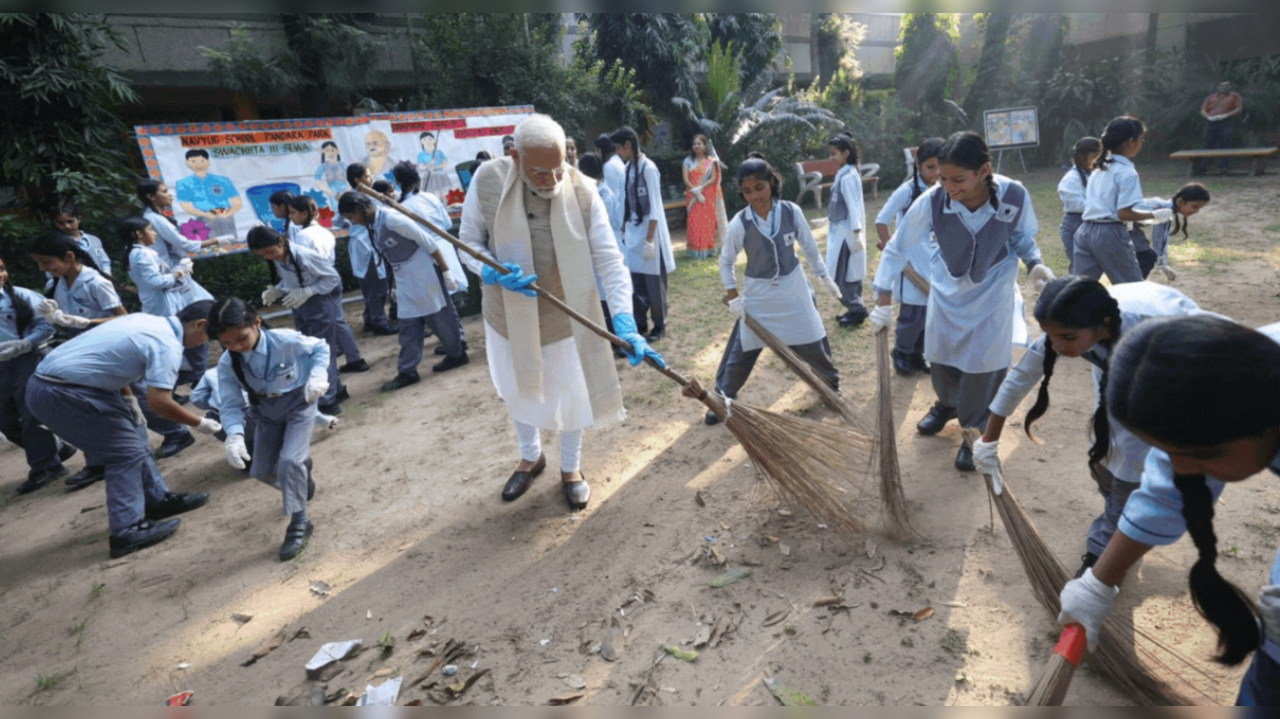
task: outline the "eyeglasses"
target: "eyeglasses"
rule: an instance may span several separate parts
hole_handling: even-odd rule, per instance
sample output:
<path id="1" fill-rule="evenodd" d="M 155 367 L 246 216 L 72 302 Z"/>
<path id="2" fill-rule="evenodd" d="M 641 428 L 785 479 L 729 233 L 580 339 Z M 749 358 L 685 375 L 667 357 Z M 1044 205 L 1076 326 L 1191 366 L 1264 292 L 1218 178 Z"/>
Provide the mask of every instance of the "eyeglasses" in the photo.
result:
<path id="1" fill-rule="evenodd" d="M 554 170 L 550 170 L 535 168 L 530 168 L 529 172 L 531 179 L 538 180 L 543 180 L 553 178 L 558 182 L 563 179 L 565 171 L 563 164 Z"/>

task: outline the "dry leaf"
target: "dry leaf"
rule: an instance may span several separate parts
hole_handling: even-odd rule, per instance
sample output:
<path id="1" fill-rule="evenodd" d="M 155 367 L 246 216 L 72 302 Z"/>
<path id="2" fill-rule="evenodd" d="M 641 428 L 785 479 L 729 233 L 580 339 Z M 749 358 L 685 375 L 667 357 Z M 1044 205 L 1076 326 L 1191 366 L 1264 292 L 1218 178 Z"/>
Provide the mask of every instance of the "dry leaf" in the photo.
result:
<path id="1" fill-rule="evenodd" d="M 409 634 L 407 640 L 410 641 L 415 641 L 422 638 L 426 636 L 426 631 L 421 629 L 413 631 Z"/>
<path id="2" fill-rule="evenodd" d="M 957 609 L 964 609 L 968 608 L 968 605 L 962 602 L 941 602 L 940 605 L 945 607 Z"/>
<path id="3" fill-rule="evenodd" d="M 694 640 L 694 644 L 695 648 L 700 649 L 704 648 L 709 644 L 714 627 L 710 625 L 704 625 Z"/>
<path id="4" fill-rule="evenodd" d="M 695 493 L 695 502 L 699 507 L 706 508 L 706 502 L 704 496 L 701 491 L 700 492 Z"/>
<path id="5" fill-rule="evenodd" d="M 564 683 L 571 689 L 576 690 L 584 690 L 586 687 L 586 683 L 583 677 L 579 675 L 570 675 L 564 679 Z"/>
<path id="6" fill-rule="evenodd" d="M 243 625 L 249 623 L 254 617 L 251 615 L 240 613 L 234 613 L 231 617 L 232 620 L 238 624 Z"/>
<path id="7" fill-rule="evenodd" d="M 819 599 L 814 602 L 812 606 L 815 608 L 829 607 L 843 603 L 844 599 L 841 595 L 835 597 L 831 597 Z"/>
<path id="8" fill-rule="evenodd" d="M 582 699 L 584 695 L 574 695 L 572 696 L 553 698 L 549 701 L 549 706 L 566 706 L 574 703 Z"/>
<path id="9" fill-rule="evenodd" d="M 785 544 L 779 544 L 780 553 L 784 556 L 791 556 L 792 551 L 789 545 Z"/>
<path id="10" fill-rule="evenodd" d="M 328 583 L 321 581 L 312 581 L 310 584 L 310 588 L 312 592 L 320 596 L 327 596 L 331 593 L 332 588 Z"/>
<path id="11" fill-rule="evenodd" d="M 919 622 L 927 620 L 935 615 L 935 610 L 931 607 L 927 607 L 915 613 L 912 617 L 914 621 Z"/>
<path id="12" fill-rule="evenodd" d="M 790 610 L 783 610 L 785 611 L 776 612 L 765 619 L 762 625 L 764 627 L 770 627 L 779 624 L 787 618 L 790 614 Z"/>
<path id="13" fill-rule="evenodd" d="M 264 645 L 255 651 L 249 660 L 240 665 L 247 668 L 268 655 L 283 644 L 285 637 L 285 632 L 282 630 Z"/>

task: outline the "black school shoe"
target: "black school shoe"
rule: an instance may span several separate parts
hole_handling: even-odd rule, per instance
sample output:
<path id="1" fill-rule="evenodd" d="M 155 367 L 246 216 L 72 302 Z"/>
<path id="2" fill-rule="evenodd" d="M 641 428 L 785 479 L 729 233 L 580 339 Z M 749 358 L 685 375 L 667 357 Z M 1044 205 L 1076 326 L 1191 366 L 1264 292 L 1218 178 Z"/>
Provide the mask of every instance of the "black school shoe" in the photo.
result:
<path id="1" fill-rule="evenodd" d="M 894 349 L 891 354 L 893 367 L 898 374 L 905 377 L 912 376 L 917 370 L 912 361 L 912 356 Z"/>
<path id="2" fill-rule="evenodd" d="M 647 342 L 652 343 L 662 340 L 666 335 L 665 327 L 657 327 L 645 337 Z"/>
<path id="3" fill-rule="evenodd" d="M 178 515 L 198 509 L 207 503 L 210 496 L 206 493 L 175 493 L 171 492 L 166 494 L 163 501 L 146 507 L 146 518 L 154 522 L 168 519 Z"/>
<path id="4" fill-rule="evenodd" d="M 341 366 L 338 370 L 339 373 L 361 373 L 370 371 L 370 366 L 365 359 L 361 359 L 361 360 L 350 362 Z"/>
<path id="5" fill-rule="evenodd" d="M 70 472 L 63 465 L 47 470 L 31 470 L 28 475 L 28 479 L 15 489 L 14 496 L 21 496 L 35 492 L 43 488 L 53 481 L 66 476 Z"/>
<path id="6" fill-rule="evenodd" d="M 433 373 L 440 373 L 452 370 L 470 364 L 469 356 L 465 352 L 457 358 L 447 357 L 442 361 L 434 365 L 432 368 Z"/>
<path id="7" fill-rule="evenodd" d="M 59 446 L 58 454 L 59 460 L 64 463 L 76 455 L 78 451 L 77 448 L 69 444 L 63 443 Z"/>
<path id="8" fill-rule="evenodd" d="M 956 408 L 948 408 L 935 403 L 927 415 L 917 425 L 917 431 L 923 436 L 932 436 L 941 432 L 951 420 L 957 419 L 958 414 Z"/>
<path id="9" fill-rule="evenodd" d="M 447 353 L 446 349 L 441 345 L 437 345 L 433 353 L 438 356 L 445 356 Z M 469 350 L 468 343 L 464 341 L 462 344 L 463 351 L 465 352 Z"/>
<path id="10" fill-rule="evenodd" d="M 398 325 L 389 325 L 385 327 L 367 326 L 363 328 L 364 332 L 372 334 L 376 336 L 387 336 L 399 334 L 399 329 Z"/>
<path id="11" fill-rule="evenodd" d="M 112 535 L 109 540 L 110 546 L 110 559 L 117 559 L 163 541 L 173 534 L 180 525 L 181 520 L 173 519 L 157 522 L 145 519 L 132 525 L 119 535 Z"/>
<path id="12" fill-rule="evenodd" d="M 334 399 L 334 403 L 337 404 L 348 401 L 350 397 L 347 387 L 342 386 L 335 395 Z"/>
<path id="13" fill-rule="evenodd" d="M 305 549 L 313 533 L 314 526 L 310 520 L 306 520 L 300 523 L 291 523 L 286 532 L 285 540 L 279 551 L 280 561 L 285 562 L 294 559 Z"/>
<path id="14" fill-rule="evenodd" d="M 585 510 L 588 504 L 591 492 L 590 487 L 585 478 L 581 481 L 569 482 L 562 482 L 563 493 L 567 504 L 570 510 L 575 512 Z"/>
<path id="15" fill-rule="evenodd" d="M 969 473 L 976 471 L 973 459 L 973 452 L 967 443 L 961 445 L 955 460 L 955 468 L 959 471 Z"/>
<path id="16" fill-rule="evenodd" d="M 927 375 L 931 374 L 931 367 L 924 357 L 923 352 L 918 352 L 910 355 L 910 360 L 914 368 L 922 373 Z"/>
<path id="17" fill-rule="evenodd" d="M 382 392 L 393 392 L 416 384 L 421 381 L 420 375 L 416 372 L 409 374 L 400 373 L 392 380 L 383 384 L 380 388 Z"/>
<path id="18" fill-rule="evenodd" d="M 317 409 L 320 413 L 335 417 L 342 415 L 342 408 L 336 401 L 332 404 L 328 405 L 319 405 Z"/>
<path id="19" fill-rule="evenodd" d="M 176 440 L 167 437 L 154 454 L 156 460 L 166 459 L 175 456 L 194 444 L 196 440 L 194 436 L 188 431 Z"/>
<path id="20" fill-rule="evenodd" d="M 82 471 L 70 477 L 65 480 L 66 493 L 70 493 L 78 491 L 92 485 L 97 482 L 105 479 L 105 466 L 86 466 Z"/>

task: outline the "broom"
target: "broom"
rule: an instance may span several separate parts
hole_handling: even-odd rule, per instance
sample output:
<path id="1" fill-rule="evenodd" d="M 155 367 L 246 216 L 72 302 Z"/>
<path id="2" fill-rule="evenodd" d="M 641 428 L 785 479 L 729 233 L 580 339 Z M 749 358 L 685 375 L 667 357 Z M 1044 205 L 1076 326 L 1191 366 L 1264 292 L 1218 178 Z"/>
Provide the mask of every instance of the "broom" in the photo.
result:
<path id="1" fill-rule="evenodd" d="M 1137 656 L 1134 648 L 1126 645 L 1121 638 L 1127 634 L 1141 636 L 1193 669 L 1194 663 L 1166 647 L 1147 633 L 1134 627 L 1131 622 L 1113 614 L 1103 625 L 1097 649 L 1090 656 L 1090 665 L 1103 677 L 1140 704 L 1150 706 L 1193 706 L 1197 704 L 1148 671 Z M 1001 493 L 996 495 L 992 476 L 984 474 L 985 483 L 1032 587 L 1033 593 L 1055 623 L 1060 612 L 1060 594 L 1068 579 L 1067 571 L 1050 549 L 1016 499 L 1006 479 Z M 982 438 L 978 429 L 964 429 L 965 439 L 973 446 Z M 1166 673 L 1176 674 L 1165 665 Z"/>
<path id="2" fill-rule="evenodd" d="M 832 484 L 827 478 L 856 463 L 858 455 L 871 450 L 870 438 L 844 426 L 821 423 L 750 407 L 707 391 L 694 379 L 687 378 L 670 367 L 662 367 L 651 358 L 645 358 L 648 365 L 682 387 L 684 395 L 699 400 L 719 417 L 741 445 L 756 468 L 789 505 L 804 509 L 832 530 L 851 540 L 864 535 L 866 527 L 857 518 L 857 500 L 846 491 Z M 479 262 L 504 274 L 509 272 L 504 266 L 486 257 L 433 223 L 417 215 L 392 199 L 361 184 L 358 191 L 395 209 L 447 241 Z M 529 286 L 538 296 L 616 347 L 630 352 L 632 346 L 535 284 Z"/>
<path id="3" fill-rule="evenodd" d="M 1082 662 L 1087 646 L 1086 634 L 1082 625 L 1072 624 L 1064 629 L 1048 668 L 1032 691 L 1027 703 L 1028 706 L 1061 706 L 1075 672 Z"/>

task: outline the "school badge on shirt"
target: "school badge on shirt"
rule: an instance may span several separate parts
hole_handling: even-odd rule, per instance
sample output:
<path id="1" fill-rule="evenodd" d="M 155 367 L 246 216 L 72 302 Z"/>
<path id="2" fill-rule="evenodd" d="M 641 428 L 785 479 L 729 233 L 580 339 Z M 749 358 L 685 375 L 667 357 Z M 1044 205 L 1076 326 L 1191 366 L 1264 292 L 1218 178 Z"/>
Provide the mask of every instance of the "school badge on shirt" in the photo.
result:
<path id="1" fill-rule="evenodd" d="M 996 212 L 996 219 L 1002 222 L 1007 223 L 1012 222 L 1018 215 L 1021 209 L 1020 207 L 1003 202 Z"/>

